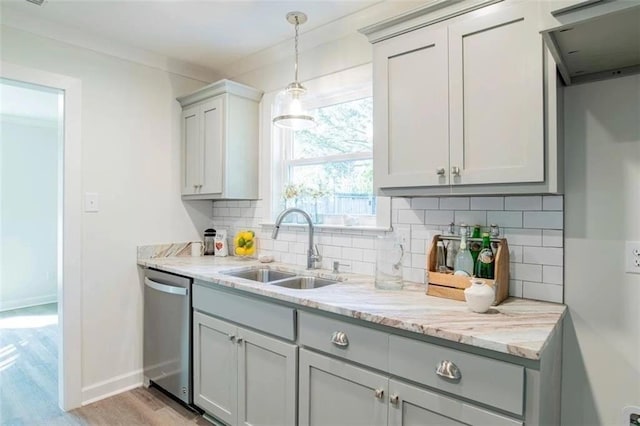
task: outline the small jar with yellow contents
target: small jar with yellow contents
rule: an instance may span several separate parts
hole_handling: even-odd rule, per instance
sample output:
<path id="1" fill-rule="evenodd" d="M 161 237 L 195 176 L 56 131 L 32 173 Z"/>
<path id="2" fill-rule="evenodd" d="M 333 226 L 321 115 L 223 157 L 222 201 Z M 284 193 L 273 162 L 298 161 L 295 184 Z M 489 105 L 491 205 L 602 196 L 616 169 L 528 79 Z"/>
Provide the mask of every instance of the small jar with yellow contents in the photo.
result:
<path id="1" fill-rule="evenodd" d="M 234 238 L 234 255 L 239 257 L 246 258 L 250 258 L 254 256 L 256 252 L 256 245 L 255 232 L 250 230 L 242 230 L 237 232 Z"/>

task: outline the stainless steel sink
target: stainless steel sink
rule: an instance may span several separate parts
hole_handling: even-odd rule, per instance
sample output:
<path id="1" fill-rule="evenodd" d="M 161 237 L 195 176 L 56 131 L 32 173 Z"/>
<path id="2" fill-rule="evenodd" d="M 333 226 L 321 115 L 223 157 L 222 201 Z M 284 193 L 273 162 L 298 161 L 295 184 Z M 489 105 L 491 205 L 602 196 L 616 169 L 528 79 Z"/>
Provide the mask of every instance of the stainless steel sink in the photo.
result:
<path id="1" fill-rule="evenodd" d="M 311 289 L 323 287 L 337 283 L 338 281 L 327 279 L 315 277 L 305 276 L 299 276 L 291 278 L 285 279 L 269 283 L 272 285 L 294 289 L 298 289 L 302 290 L 307 289 Z"/>
<path id="2" fill-rule="evenodd" d="M 290 278 L 296 277 L 297 274 L 293 273 L 272 270 L 265 268 L 261 268 L 257 269 L 253 269 L 240 271 L 222 272 L 225 275 L 227 275 L 246 279 L 264 283 Z"/>

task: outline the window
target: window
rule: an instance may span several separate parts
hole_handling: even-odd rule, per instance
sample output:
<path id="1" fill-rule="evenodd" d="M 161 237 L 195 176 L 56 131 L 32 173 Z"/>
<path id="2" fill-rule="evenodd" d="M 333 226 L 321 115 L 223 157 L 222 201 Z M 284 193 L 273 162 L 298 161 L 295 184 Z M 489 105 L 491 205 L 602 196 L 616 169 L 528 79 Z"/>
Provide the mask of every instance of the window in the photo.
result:
<path id="1" fill-rule="evenodd" d="M 372 123 L 372 97 L 367 97 L 321 106 L 312 111 L 317 123 L 316 128 L 291 132 L 284 140 L 283 182 L 282 207 L 299 207 L 309 212 L 315 223 L 326 224 L 343 224 L 372 226 L 376 225 L 376 198 L 373 192 Z"/>
<path id="2" fill-rule="evenodd" d="M 311 107 L 318 124 L 315 128 L 305 131 L 287 131 L 272 125 L 271 120 L 263 121 L 263 130 L 272 143 L 263 145 L 264 155 L 263 170 L 269 170 L 271 175 L 264 175 L 261 192 L 267 201 L 267 214 L 272 221 L 284 207 L 298 207 L 310 213 L 315 222 L 321 226 L 353 226 L 389 230 L 391 218 L 390 197 L 376 197 L 373 190 L 372 115 L 373 110 L 372 93 L 372 68 L 370 63 L 317 78 L 304 83 L 313 99 Z M 270 109 L 277 92 L 270 92 L 263 99 L 263 115 L 272 116 Z M 286 218 L 289 222 L 306 223 L 299 215 L 290 215 Z"/>

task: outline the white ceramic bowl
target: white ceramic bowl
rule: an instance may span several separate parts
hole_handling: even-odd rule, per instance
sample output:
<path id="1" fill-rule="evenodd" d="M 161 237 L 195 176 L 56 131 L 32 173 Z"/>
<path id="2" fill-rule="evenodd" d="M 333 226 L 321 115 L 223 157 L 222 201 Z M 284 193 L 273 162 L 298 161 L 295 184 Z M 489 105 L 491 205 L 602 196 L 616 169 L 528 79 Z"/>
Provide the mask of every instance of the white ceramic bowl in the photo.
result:
<path id="1" fill-rule="evenodd" d="M 489 310 L 495 299 L 495 293 L 493 287 L 489 286 L 483 280 L 471 279 L 471 286 L 464 290 L 466 302 L 471 311 L 479 313 L 483 313 Z"/>

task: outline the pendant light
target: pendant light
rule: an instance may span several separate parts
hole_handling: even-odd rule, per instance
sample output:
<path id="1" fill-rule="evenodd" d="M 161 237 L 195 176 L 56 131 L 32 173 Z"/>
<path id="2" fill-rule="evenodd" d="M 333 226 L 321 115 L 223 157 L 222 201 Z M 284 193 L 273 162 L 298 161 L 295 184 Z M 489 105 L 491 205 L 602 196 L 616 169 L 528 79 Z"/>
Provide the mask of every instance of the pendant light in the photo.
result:
<path id="1" fill-rule="evenodd" d="M 307 21 L 307 17 L 303 12 L 289 12 L 286 16 L 287 21 L 295 26 L 295 55 L 294 82 L 290 83 L 287 87 L 276 96 L 273 107 L 274 116 L 273 123 L 277 126 L 283 128 L 296 130 L 301 129 L 306 129 L 315 126 L 315 121 L 313 116 L 309 114 L 305 107 L 305 101 L 306 89 L 298 80 L 298 35 L 299 25 L 303 24 Z"/>

